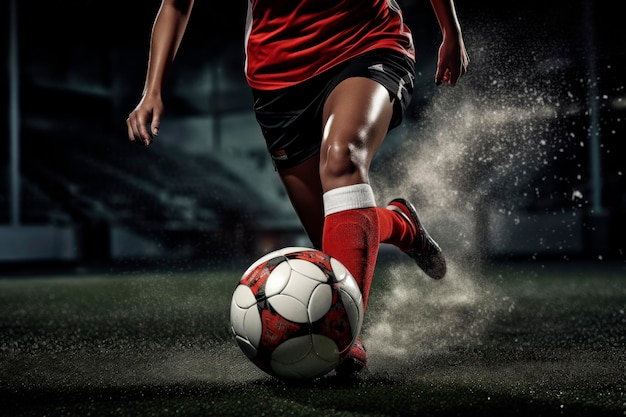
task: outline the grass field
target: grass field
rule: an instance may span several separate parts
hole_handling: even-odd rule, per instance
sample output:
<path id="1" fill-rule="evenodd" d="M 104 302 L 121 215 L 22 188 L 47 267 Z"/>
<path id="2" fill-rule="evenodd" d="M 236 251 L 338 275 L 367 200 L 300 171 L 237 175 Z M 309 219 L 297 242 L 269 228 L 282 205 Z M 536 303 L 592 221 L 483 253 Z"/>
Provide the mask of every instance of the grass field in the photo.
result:
<path id="1" fill-rule="evenodd" d="M 517 264 L 472 268 L 470 272 L 452 264 L 449 275 L 442 281 L 429 280 L 410 265 L 396 260 L 380 263 L 370 299 L 363 335 L 369 355 L 368 371 L 352 381 L 340 381 L 332 374 L 307 384 L 283 383 L 264 374 L 247 360 L 231 338 L 228 322 L 230 296 L 241 271 L 204 269 L 179 273 L 166 271 L 5 277 L 0 280 L 0 416 L 460 416 L 470 415 L 533 416 L 562 415 L 593 416 L 626 416 L 626 267 L 622 264 L 607 267 L 585 264 Z"/>

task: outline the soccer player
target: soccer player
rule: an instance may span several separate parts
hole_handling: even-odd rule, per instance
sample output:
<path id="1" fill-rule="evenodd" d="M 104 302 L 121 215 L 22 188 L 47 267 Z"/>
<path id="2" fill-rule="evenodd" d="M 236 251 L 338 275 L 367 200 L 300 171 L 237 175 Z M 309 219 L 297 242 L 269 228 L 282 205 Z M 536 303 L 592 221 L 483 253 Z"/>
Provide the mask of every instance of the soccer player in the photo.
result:
<path id="1" fill-rule="evenodd" d="M 391 243 L 409 255 L 426 274 L 435 279 L 441 279 L 446 273 L 446 262 L 441 250 L 420 222 L 415 207 L 403 198 L 394 199 L 384 207 L 378 207 L 368 177 L 371 162 L 389 130 L 399 126 L 412 95 L 415 75 L 415 54 L 412 35 L 395 0 L 249 0 L 245 34 L 245 74 L 254 99 L 254 110 L 271 158 L 293 206 L 313 246 L 342 262 L 359 283 L 366 306 L 380 243 Z M 180 45 L 192 10 L 193 0 L 162 0 L 152 29 L 147 72 L 141 100 L 126 119 L 129 141 L 148 146 L 158 134 L 164 108 L 161 95 L 164 79 Z M 429 0 L 442 33 L 434 82 L 454 86 L 465 72 L 469 61 L 453 0 Z M 337 369 L 339 375 L 350 375 L 366 367 L 367 356 L 360 338 Z"/>

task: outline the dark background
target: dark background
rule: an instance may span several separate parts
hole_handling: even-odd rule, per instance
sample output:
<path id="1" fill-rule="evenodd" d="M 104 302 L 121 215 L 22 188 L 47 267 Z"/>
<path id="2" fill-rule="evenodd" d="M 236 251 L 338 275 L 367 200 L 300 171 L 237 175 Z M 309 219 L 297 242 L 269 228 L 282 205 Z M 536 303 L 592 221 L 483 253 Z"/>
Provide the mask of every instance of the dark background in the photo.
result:
<path id="1" fill-rule="evenodd" d="M 166 114 L 161 137 L 151 149 L 136 148 L 126 140 L 124 120 L 140 97 L 145 71 L 151 26 L 160 1 L 122 2 L 20 0 L 2 3 L 3 68 L 1 133 L 8 139 L 0 149 L 0 242 L 3 247 L 0 261 L 4 266 L 134 264 L 138 262 L 215 262 L 256 255 L 280 245 L 306 243 L 272 170 L 251 112 L 251 100 L 243 75 L 243 33 L 247 1 L 216 3 L 197 0 L 188 30 L 165 88 Z M 439 236 L 456 254 L 484 259 L 624 260 L 626 204 L 623 155 L 625 134 L 626 92 L 623 83 L 626 36 L 620 14 L 607 2 L 557 0 L 514 2 L 456 2 L 471 60 L 470 71 L 455 89 L 441 90 L 432 83 L 440 33 L 428 1 L 400 1 L 415 38 L 418 58 L 418 87 L 402 128 L 394 134 L 373 173 L 389 182 L 404 174 L 394 169 L 393 152 L 414 141 L 400 140 L 414 131 L 422 133 L 418 147 L 437 142 L 426 124 L 432 118 L 459 121 L 450 127 L 446 155 L 453 149 L 463 155 L 458 162 L 445 168 L 458 198 L 447 201 L 445 208 L 458 218 L 471 203 L 472 227 L 462 238 L 443 229 Z M 17 126 L 17 159 L 12 159 L 11 126 Z M 11 86 L 17 86 L 17 113 L 11 113 Z M 17 61 L 12 60 L 10 38 L 17 39 Z M 464 141 L 454 148 L 454 139 L 463 134 Z M 12 123 L 10 114 L 18 114 L 17 125 Z"/>

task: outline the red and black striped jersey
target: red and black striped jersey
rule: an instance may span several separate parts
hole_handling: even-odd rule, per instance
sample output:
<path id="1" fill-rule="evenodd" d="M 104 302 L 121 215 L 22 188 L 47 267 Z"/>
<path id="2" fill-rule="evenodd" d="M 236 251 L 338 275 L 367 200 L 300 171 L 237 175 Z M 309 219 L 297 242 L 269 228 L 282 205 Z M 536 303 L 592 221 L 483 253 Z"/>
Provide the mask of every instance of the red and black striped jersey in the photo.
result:
<path id="1" fill-rule="evenodd" d="M 379 48 L 389 48 L 406 54 L 414 60 L 413 36 L 403 20 L 401 11 L 395 0 L 249 0 L 245 37 L 245 50 L 246 56 L 245 69 L 247 80 L 251 87 L 262 90 L 273 90 L 296 84 L 361 53 Z"/>

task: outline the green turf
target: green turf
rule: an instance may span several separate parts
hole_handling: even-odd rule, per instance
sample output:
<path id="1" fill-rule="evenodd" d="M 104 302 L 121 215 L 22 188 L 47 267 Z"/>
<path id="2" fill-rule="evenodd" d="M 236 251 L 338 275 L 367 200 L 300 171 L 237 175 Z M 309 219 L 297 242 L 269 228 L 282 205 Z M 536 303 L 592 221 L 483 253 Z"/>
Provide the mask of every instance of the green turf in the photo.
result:
<path id="1" fill-rule="evenodd" d="M 0 415 L 5 416 L 331 416 L 398 416 L 531 415 L 623 416 L 626 411 L 626 277 L 623 266 L 608 268 L 554 265 L 508 265 L 466 271 L 452 264 L 450 275 L 439 283 L 418 275 L 406 265 L 380 266 L 370 298 L 364 333 L 369 355 L 369 371 L 352 381 L 340 381 L 332 374 L 311 383 L 295 384 L 275 380 L 255 368 L 237 348 L 228 330 L 228 308 L 231 293 L 241 271 L 168 272 L 3 278 L 0 282 Z"/>

